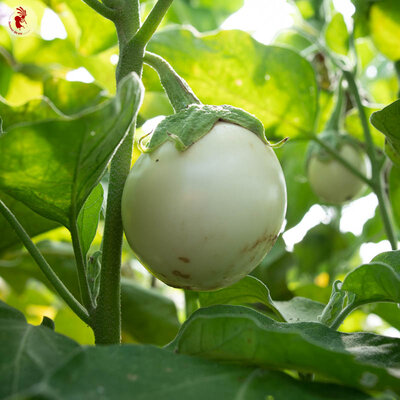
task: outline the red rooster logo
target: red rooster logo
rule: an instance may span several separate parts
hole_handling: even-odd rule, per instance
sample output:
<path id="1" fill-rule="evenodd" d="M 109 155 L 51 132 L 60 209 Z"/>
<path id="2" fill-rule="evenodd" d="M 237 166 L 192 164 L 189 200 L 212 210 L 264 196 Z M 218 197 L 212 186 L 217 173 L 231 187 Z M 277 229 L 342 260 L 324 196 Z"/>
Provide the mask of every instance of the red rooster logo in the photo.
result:
<path id="1" fill-rule="evenodd" d="M 15 25 L 18 30 L 20 30 L 23 28 L 23 24 L 26 23 L 25 16 L 26 18 L 27 14 L 26 10 L 22 7 L 18 7 L 17 10 L 17 16 L 14 17 Z"/>

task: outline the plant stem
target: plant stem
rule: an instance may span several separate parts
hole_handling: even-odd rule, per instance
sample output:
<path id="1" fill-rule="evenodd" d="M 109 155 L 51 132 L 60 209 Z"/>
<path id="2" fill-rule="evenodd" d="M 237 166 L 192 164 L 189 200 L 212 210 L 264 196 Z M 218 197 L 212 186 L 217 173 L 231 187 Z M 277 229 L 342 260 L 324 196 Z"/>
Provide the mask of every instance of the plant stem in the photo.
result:
<path id="1" fill-rule="evenodd" d="M 336 330 L 338 329 L 346 317 L 355 309 L 359 306 L 360 306 L 360 304 L 354 305 L 356 304 L 349 304 L 338 314 L 334 321 L 330 324 L 330 328 Z"/>
<path id="2" fill-rule="evenodd" d="M 51 267 L 44 258 L 37 247 L 32 241 L 27 233 L 13 214 L 4 203 L 0 199 L 0 212 L 12 227 L 32 257 L 60 296 L 67 304 L 78 316 L 81 320 L 90 325 L 90 318 L 87 311 L 76 299 L 68 289 L 58 277 Z"/>
<path id="3" fill-rule="evenodd" d="M 334 110 L 325 126 L 325 130 L 330 130 L 334 131 L 338 133 L 340 129 L 340 123 L 343 111 L 343 86 L 342 82 L 343 80 L 343 76 L 341 76 L 339 80 L 337 89 L 336 102 Z"/>
<path id="4" fill-rule="evenodd" d="M 153 8 L 143 24 L 139 30 L 136 35 L 136 41 L 143 44 L 143 48 L 149 42 L 163 18 L 173 1 L 174 0 L 159 0 Z"/>
<path id="5" fill-rule="evenodd" d="M 344 71 L 343 73 L 349 85 L 349 89 L 353 96 L 358 110 L 364 134 L 366 145 L 366 150 L 371 162 L 372 168 L 372 179 L 371 177 L 372 186 L 371 186 L 378 198 L 381 215 L 385 230 L 393 251 L 397 249 L 397 240 L 394 227 L 390 203 L 383 188 L 383 179 L 382 170 L 383 164 L 380 159 L 378 159 L 372 137 L 368 122 L 355 80 L 352 72 L 348 71 Z"/>
<path id="6" fill-rule="evenodd" d="M 83 0 L 84 2 L 98 13 L 105 17 L 106 18 L 112 20 L 115 18 L 116 14 L 115 10 L 112 9 L 108 7 L 104 4 L 97 0 Z"/>
<path id="7" fill-rule="evenodd" d="M 121 258 L 123 238 L 123 230 L 121 214 L 121 202 L 124 185 L 131 166 L 135 121 L 133 121 L 129 132 L 113 158 L 110 167 L 110 174 L 103 242 L 102 265 L 100 283 L 100 287 L 94 319 L 93 329 L 95 334 L 96 344 L 113 344 L 120 343 L 121 337 L 121 311 L 120 286 Z M 159 0 L 144 24 L 142 32 L 137 40 L 139 25 L 139 2 L 135 1 L 124 1 L 124 10 L 119 10 L 115 22 L 119 41 L 120 55 L 116 73 L 117 83 L 130 72 L 135 71 L 140 78 L 142 73 L 143 59 L 146 44 L 160 23 L 172 0 Z"/>
<path id="8" fill-rule="evenodd" d="M 169 63 L 161 57 L 153 53 L 145 51 L 144 62 L 153 68 L 158 74 L 163 87 L 168 96 L 170 102 L 176 113 L 191 104 L 201 104 L 200 100 L 198 99 L 189 86 L 175 71 Z"/>
<path id="9" fill-rule="evenodd" d="M 83 304 L 89 312 L 89 315 L 93 311 L 94 305 L 92 300 L 91 293 L 86 273 L 86 262 L 83 254 L 78 232 L 77 226 L 75 218 L 71 218 L 71 236 L 74 252 L 76 263 L 78 279 L 81 297 Z"/>
<path id="10" fill-rule="evenodd" d="M 332 148 L 317 136 L 313 136 L 312 139 L 316 142 L 330 154 L 342 164 L 351 172 L 361 180 L 367 184 L 368 186 L 372 187 L 373 183 L 372 180 L 369 179 L 357 169 L 350 163 L 341 156 L 336 150 Z"/>

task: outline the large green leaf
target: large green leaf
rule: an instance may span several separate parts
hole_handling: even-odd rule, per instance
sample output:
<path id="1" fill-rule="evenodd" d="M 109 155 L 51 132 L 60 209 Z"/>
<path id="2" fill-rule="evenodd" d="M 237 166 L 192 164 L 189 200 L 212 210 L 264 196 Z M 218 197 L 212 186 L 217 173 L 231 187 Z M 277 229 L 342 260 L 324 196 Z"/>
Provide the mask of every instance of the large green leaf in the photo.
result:
<path id="1" fill-rule="evenodd" d="M 400 166 L 396 166 L 394 165 L 390 171 L 389 182 L 389 194 L 391 205 L 392 205 L 393 215 L 398 226 L 400 226 Z"/>
<path id="2" fill-rule="evenodd" d="M 148 49 L 166 58 L 178 73 L 186 80 L 203 103 L 208 104 L 229 104 L 243 109 L 261 119 L 266 129 L 267 138 L 306 135 L 313 131 L 317 106 L 317 90 L 314 71 L 309 62 L 293 51 L 286 48 L 263 45 L 253 39 L 249 34 L 239 31 L 223 31 L 207 36 L 198 36 L 191 31 L 183 29 L 169 29 L 156 34 L 149 44 Z M 146 88 L 154 90 L 145 74 L 144 79 Z"/>
<path id="3" fill-rule="evenodd" d="M 340 13 L 336 13 L 332 18 L 328 24 L 325 31 L 325 38 L 326 42 L 331 49 L 337 53 L 343 55 L 347 55 L 349 48 L 349 36 L 343 15 Z"/>
<path id="4" fill-rule="evenodd" d="M 341 289 L 355 294 L 354 304 L 360 304 L 379 301 L 400 303 L 400 258 L 399 253 L 395 253 L 394 257 L 398 260 L 396 269 L 385 262 L 384 256 L 375 258 L 371 263 L 362 265 L 348 274 L 344 280 Z"/>
<path id="5" fill-rule="evenodd" d="M 306 382 L 299 381 L 283 373 L 245 366 L 221 364 L 199 358 L 176 354 L 169 351 L 150 346 L 124 345 L 83 347 L 46 327 L 28 325 L 21 313 L 0 302 L 0 370 L 3 383 L 0 387 L 0 396 L 16 398 L 56 398 L 61 400 L 84 399 L 92 400 L 100 398 L 115 399 L 131 399 L 134 392 L 134 398 L 145 400 L 164 399 L 191 400 L 216 399 L 236 399 L 257 400 L 261 398 L 295 400 L 300 398 L 306 400 L 367 400 L 369 396 L 356 390 L 330 384 Z"/>
<path id="6" fill-rule="evenodd" d="M 382 0 L 384 1 L 379 1 L 372 5 L 370 12 L 370 32 L 376 46 L 380 51 L 390 59 L 395 61 L 400 59 L 400 3 L 396 0 Z"/>
<path id="7" fill-rule="evenodd" d="M 45 218 L 34 212 L 22 203 L 6 195 L 4 192 L 0 191 L 0 198 L 13 213 L 24 227 L 31 238 L 39 234 L 55 228 L 59 225 L 55 222 Z M 3 216 L 0 216 L 0 254 L 10 247 L 20 244 L 20 240 L 12 228 L 4 218 Z"/>
<path id="8" fill-rule="evenodd" d="M 84 56 L 96 54 L 109 48 L 117 44 L 117 36 L 114 24 L 109 20 L 103 17 L 83 2 L 79 0 L 68 0 L 68 2 L 64 2 L 72 12 L 81 31 L 79 38 L 79 50 Z M 67 10 L 63 10 L 64 13 Z"/>
<path id="9" fill-rule="evenodd" d="M 271 298 L 268 288 L 265 284 L 256 278 L 251 276 L 247 276 L 235 284 L 234 284 L 226 288 L 210 292 L 199 292 L 199 299 L 202 307 L 207 307 L 213 305 L 222 304 L 245 305 L 255 303 L 260 303 L 267 307 L 271 311 L 276 314 L 280 321 L 284 320 L 278 309 Z"/>
<path id="10" fill-rule="evenodd" d="M 93 83 L 89 84 L 81 82 L 71 82 L 66 80 L 54 78 L 49 78 L 44 81 L 43 88 L 43 95 L 50 99 L 57 108 L 58 109 L 65 114 L 72 115 L 82 111 L 84 109 L 99 104 L 107 99 L 105 92 L 101 87 Z"/>
<path id="11" fill-rule="evenodd" d="M 265 367 L 291 369 L 307 373 L 315 373 L 326 379 L 337 381 L 350 386 L 372 390 L 383 390 L 388 389 L 400 393 L 400 339 L 390 338 L 367 333 L 346 334 L 337 332 L 321 324 L 309 322 L 305 323 L 279 323 L 247 307 L 235 306 L 214 306 L 196 311 L 183 326 L 170 348 L 177 352 L 219 360 L 239 362 L 243 364 Z"/>
<path id="12" fill-rule="evenodd" d="M 318 318 L 322 312 L 324 308 L 324 304 L 302 297 L 294 297 L 293 299 L 286 301 L 275 301 L 274 303 L 287 322 L 319 322 Z"/>
<path id="13" fill-rule="evenodd" d="M 10 127 L 0 138 L 0 152 L 5 155 L 0 159 L 0 188 L 41 215 L 59 222 L 68 227 L 77 216 L 84 202 L 94 187 L 99 181 L 108 163 L 126 134 L 140 106 L 142 89 L 140 82 L 135 74 L 126 77 L 121 83 L 116 97 L 95 107 L 73 117 L 59 116 L 57 119 L 34 123 L 27 123 Z M 7 121 L 7 115 L 3 115 L 3 119 Z"/>
<path id="14" fill-rule="evenodd" d="M 15 393 L 31 386 L 44 378 L 49 370 L 56 368 L 65 362 L 65 358 L 79 348 L 79 345 L 70 339 L 55 333 L 47 327 L 28 325 L 17 311 L 12 316 L 12 310 L 8 309 L 6 316 L 4 312 L 6 306 L 0 301 L 0 341 L 2 344 L 0 347 L 0 374 L 2 383 L 0 386 L 0 398 L 4 398 L 11 394 Z"/>
<path id="15" fill-rule="evenodd" d="M 400 100 L 398 100 L 393 103 L 387 106 L 381 110 L 373 113 L 371 116 L 371 123 L 386 136 L 386 143 L 385 150 L 388 155 L 397 166 L 400 166 Z"/>
<path id="16" fill-rule="evenodd" d="M 175 0 L 172 4 L 166 16 L 166 21 L 174 23 L 178 23 L 182 25 L 192 25 L 199 31 L 203 32 L 217 29 L 228 16 L 239 9 L 243 4 L 244 0 L 232 0 L 228 1 L 224 0 L 201 0 L 197 1 L 183 0 Z"/>

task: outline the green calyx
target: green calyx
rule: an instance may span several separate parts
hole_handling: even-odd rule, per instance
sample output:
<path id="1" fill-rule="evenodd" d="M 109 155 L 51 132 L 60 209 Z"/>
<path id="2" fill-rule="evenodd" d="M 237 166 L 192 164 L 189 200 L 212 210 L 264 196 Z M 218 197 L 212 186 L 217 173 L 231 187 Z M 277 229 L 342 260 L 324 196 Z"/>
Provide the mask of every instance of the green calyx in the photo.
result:
<path id="1" fill-rule="evenodd" d="M 262 140 L 267 144 L 269 144 L 265 136 L 264 128 L 261 122 L 251 114 L 239 108 L 228 105 L 215 106 L 211 105 L 191 104 L 184 109 L 164 119 L 156 128 L 152 134 L 150 139 L 143 149 L 144 152 L 151 152 L 168 140 L 174 141 L 177 150 L 184 151 L 193 144 L 207 134 L 218 121 L 223 121 L 233 123 L 241 126 L 256 134 Z"/>
<path id="2" fill-rule="evenodd" d="M 207 134 L 218 121 L 223 121 L 233 123 L 243 127 L 254 133 L 267 144 L 269 144 L 265 136 L 264 128 L 261 122 L 253 115 L 241 109 L 228 105 L 222 105 L 218 106 L 210 105 L 203 105 L 193 92 L 187 83 L 177 74 L 169 63 L 161 57 L 149 52 L 145 52 L 144 62 L 151 66 L 158 74 L 162 85 L 176 113 L 169 116 L 162 121 L 154 131 L 144 147 L 141 141 L 140 146 L 143 152 L 151 152 L 169 139 L 174 142 L 177 149 L 183 151 Z"/>

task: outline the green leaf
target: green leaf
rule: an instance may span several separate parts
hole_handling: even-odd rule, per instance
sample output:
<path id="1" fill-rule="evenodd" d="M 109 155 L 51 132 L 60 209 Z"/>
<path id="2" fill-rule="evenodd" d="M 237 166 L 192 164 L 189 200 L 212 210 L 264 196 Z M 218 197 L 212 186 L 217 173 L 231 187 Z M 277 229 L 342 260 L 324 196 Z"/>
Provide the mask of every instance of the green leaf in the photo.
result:
<path id="1" fill-rule="evenodd" d="M 149 400 L 174 398 L 178 400 L 233 399 L 257 400 L 261 399 L 310 400 L 368 400 L 370 396 L 357 390 L 333 384 L 299 381 L 282 372 L 267 371 L 257 367 L 223 364 L 186 355 L 177 354 L 151 346 L 125 345 L 99 346 L 81 346 L 64 336 L 60 335 L 45 327 L 28 325 L 23 319 L 8 320 L 2 317 L 1 311 L 4 307 L 9 308 L 0 301 L 0 371 L 4 382 L 0 387 L 0 396 L 16 398 L 56 398 L 62 400 L 71 400 L 79 398 L 96 399 L 100 397 L 125 400 L 132 399 L 132 392 L 137 399 Z M 12 314 L 18 311 L 11 309 Z"/>
<path id="2" fill-rule="evenodd" d="M 374 112 L 371 116 L 371 123 L 380 131 L 385 135 L 387 140 L 385 150 L 388 155 L 396 165 L 400 166 L 400 100 L 398 100 L 393 103 L 387 106 L 380 111 Z"/>
<path id="3" fill-rule="evenodd" d="M 239 31 L 222 31 L 215 34 L 199 37 L 189 30 L 172 28 L 154 35 L 147 49 L 156 53 L 168 60 L 179 75 L 186 80 L 195 93 L 204 104 L 231 104 L 257 116 L 263 122 L 268 138 L 294 137 L 300 135 L 312 134 L 317 110 L 317 88 L 314 71 L 310 63 L 295 52 L 286 48 L 263 45 L 253 39 L 249 34 Z M 145 87 L 154 90 L 146 75 L 144 77 Z"/>
<path id="4" fill-rule="evenodd" d="M 399 305 L 392 303 L 375 303 L 371 304 L 368 310 L 373 313 L 377 315 L 383 319 L 388 323 L 398 330 L 400 330 L 400 316 Z"/>
<path id="5" fill-rule="evenodd" d="M 67 115 L 72 115 L 82 111 L 83 109 L 92 107 L 101 103 L 106 100 L 105 91 L 99 86 L 93 83 L 89 84 L 81 82 L 70 82 L 62 79 L 54 78 L 49 78 L 44 81 L 43 86 L 43 95 L 51 100 L 58 110 Z"/>
<path id="6" fill-rule="evenodd" d="M 140 105 L 142 88 L 137 76 L 132 74 L 126 77 L 121 83 L 116 97 L 74 117 L 62 117 L 52 120 L 9 127 L 7 132 L 0 137 L 0 150 L 5 156 L 0 159 L 0 188 L 38 213 L 69 227 L 71 219 L 75 219 L 88 196 L 99 181 L 108 163 L 126 134 L 130 125 L 134 118 Z"/>
<path id="7" fill-rule="evenodd" d="M 0 96 L 6 96 L 7 92 L 8 92 L 12 77 L 13 73 L 13 69 L 12 68 L 6 60 L 2 56 L 0 52 Z"/>
<path id="8" fill-rule="evenodd" d="M 8 321 L 21 321 L 26 322 L 25 316 L 19 311 L 0 300 L 0 320 L 4 323 L 8 323 Z"/>
<path id="9" fill-rule="evenodd" d="M 179 329 L 180 324 L 178 320 L 176 307 L 173 301 L 154 290 L 147 289 L 127 279 L 123 279 L 121 290 L 122 318 L 122 329 L 138 342 L 155 344 L 160 346 L 169 343 L 175 336 Z"/>
<path id="10" fill-rule="evenodd" d="M 175 0 L 172 4 L 165 18 L 168 22 L 177 23 L 184 25 L 191 25 L 201 32 L 214 30 L 220 27 L 223 21 L 231 14 L 239 9 L 243 4 L 243 0 L 231 0 L 228 2 L 224 0 L 201 0 L 194 2 L 183 0 Z"/>
<path id="11" fill-rule="evenodd" d="M 381 262 L 386 264 L 393 268 L 393 269 L 396 273 L 400 275 L 400 250 L 393 250 L 395 251 L 390 251 L 381 253 L 374 257 L 375 258 L 371 261 Z"/>
<path id="12" fill-rule="evenodd" d="M 274 301 L 275 306 L 276 306 L 287 322 L 319 322 L 318 317 L 322 312 L 324 308 L 324 304 L 302 297 L 295 297 L 288 301 Z"/>
<path id="13" fill-rule="evenodd" d="M 400 59 L 400 3 L 396 0 L 385 0 L 383 1 L 379 1 L 372 5 L 370 12 L 370 32 L 375 45 L 385 56 L 394 61 Z"/>
<path id="14" fill-rule="evenodd" d="M 233 123 L 241 126 L 256 134 L 260 139 L 266 142 L 264 134 L 264 129 L 260 121 L 252 115 L 240 109 L 228 105 L 217 106 L 193 104 L 175 114 L 171 115 L 158 124 L 145 151 L 152 151 L 166 141 L 171 139 L 177 141 L 176 145 L 182 152 L 209 132 L 217 121 L 220 120 Z"/>
<path id="15" fill-rule="evenodd" d="M 332 18 L 328 24 L 325 31 L 325 39 L 328 46 L 334 51 L 339 54 L 343 55 L 347 55 L 349 48 L 349 36 L 343 15 L 340 13 L 335 13 Z"/>
<path id="16" fill-rule="evenodd" d="M 88 258 L 87 265 L 86 274 L 88 282 L 94 302 L 96 303 L 100 288 L 101 267 L 102 255 L 102 251 L 96 251 Z"/>
<path id="17" fill-rule="evenodd" d="M 6 195 L 4 192 L 0 191 L 0 198 L 14 214 L 18 220 L 24 227 L 31 238 L 39 234 L 53 229 L 59 226 L 56 222 L 47 219 L 34 212 L 22 203 Z M 0 216 L 0 229 L 1 233 L 0 238 L 0 254 L 9 248 L 21 244 L 20 240 L 12 228 L 4 218 L 3 216 Z"/>
<path id="18" fill-rule="evenodd" d="M 264 305 L 278 317 L 282 322 L 284 319 L 278 308 L 274 303 L 270 295 L 268 287 L 262 282 L 256 278 L 251 276 L 246 276 L 238 282 L 226 288 L 211 292 L 200 292 L 198 293 L 201 306 L 204 307 L 221 304 L 244 305 L 255 303 L 260 303 Z"/>
<path id="19" fill-rule="evenodd" d="M 79 235 L 83 253 L 83 256 L 86 257 L 96 233 L 102 207 L 104 193 L 102 185 L 98 184 L 93 190 L 88 197 L 79 213 L 77 222 Z"/>
<path id="20" fill-rule="evenodd" d="M 389 196 L 394 218 L 396 222 L 397 226 L 400 226 L 400 167 L 393 165 L 390 172 L 389 181 Z"/>
<path id="21" fill-rule="evenodd" d="M 215 307 L 197 310 L 183 326 L 170 348 L 177 352 L 216 360 L 227 361 L 262 367 L 291 369 L 306 373 L 315 373 L 326 379 L 336 381 L 346 385 L 371 390 L 383 390 L 388 389 L 400 393 L 400 382 L 398 378 L 400 370 L 400 361 L 398 356 L 400 349 L 400 340 L 367 333 L 346 334 L 337 332 L 323 325 L 315 323 L 279 323 L 249 308 L 238 306 L 213 306 Z"/>
<path id="22" fill-rule="evenodd" d="M 318 322 L 320 322 L 330 327 L 342 310 L 345 302 L 346 292 L 341 291 L 341 287 L 342 283 L 340 280 L 336 280 L 332 285 L 332 289 L 331 296 L 328 303 L 322 311 L 318 318 Z"/>
<path id="23" fill-rule="evenodd" d="M 341 290 L 348 291 L 356 295 L 354 302 L 356 304 L 360 304 L 379 301 L 400 303 L 400 263 L 397 264 L 398 268 L 397 272 L 392 266 L 387 264 L 384 257 L 374 259 L 371 263 L 362 265 L 349 273 L 345 278 L 342 285 Z M 393 256 L 399 260 L 398 253 Z"/>
<path id="24" fill-rule="evenodd" d="M 30 387 L 45 377 L 49 371 L 61 365 L 70 354 L 79 348 L 78 344 L 64 336 L 58 334 L 43 326 L 34 326 L 27 324 L 20 316 L 18 319 L 4 318 L 4 314 L 0 311 L 0 342 L 3 344 L 0 347 L 0 374 L 2 382 L 0 386 L 0 398 L 4 398 L 12 394 Z M 0 302 L 0 310 L 2 310 L 6 307 L 4 303 Z"/>

